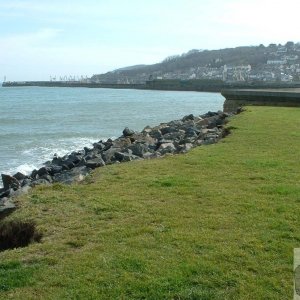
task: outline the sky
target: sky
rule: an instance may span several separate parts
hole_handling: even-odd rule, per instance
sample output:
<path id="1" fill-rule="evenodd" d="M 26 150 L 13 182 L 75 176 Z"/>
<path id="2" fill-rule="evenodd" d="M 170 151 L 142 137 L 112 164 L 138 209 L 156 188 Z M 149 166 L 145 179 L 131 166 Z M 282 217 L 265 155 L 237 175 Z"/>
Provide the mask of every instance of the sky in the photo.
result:
<path id="1" fill-rule="evenodd" d="M 91 76 L 127 66 L 141 64 L 151 64 L 159 62 L 168 56 L 185 53 L 192 49 L 216 49 L 265 44 L 265 47 L 271 43 L 284 44 L 288 41 L 300 42 L 299 29 L 300 25 L 299 16 L 300 0 L 294 0 L 150 0 L 50 0 L 0 0 L 0 82 L 6 77 L 6 81 L 31 80 L 49 80 L 51 76 Z"/>

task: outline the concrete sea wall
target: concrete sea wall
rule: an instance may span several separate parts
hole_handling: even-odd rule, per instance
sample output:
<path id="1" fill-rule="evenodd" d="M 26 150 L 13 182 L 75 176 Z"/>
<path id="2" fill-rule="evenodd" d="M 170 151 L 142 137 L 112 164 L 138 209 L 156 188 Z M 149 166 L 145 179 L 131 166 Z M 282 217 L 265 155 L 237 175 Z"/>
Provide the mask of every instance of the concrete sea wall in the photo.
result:
<path id="1" fill-rule="evenodd" d="M 224 103 L 224 112 L 235 111 L 239 107 L 248 105 L 269 106 L 297 107 L 300 107 L 300 88 L 290 88 L 288 89 L 233 89 L 223 90 L 221 93 L 226 99 Z"/>

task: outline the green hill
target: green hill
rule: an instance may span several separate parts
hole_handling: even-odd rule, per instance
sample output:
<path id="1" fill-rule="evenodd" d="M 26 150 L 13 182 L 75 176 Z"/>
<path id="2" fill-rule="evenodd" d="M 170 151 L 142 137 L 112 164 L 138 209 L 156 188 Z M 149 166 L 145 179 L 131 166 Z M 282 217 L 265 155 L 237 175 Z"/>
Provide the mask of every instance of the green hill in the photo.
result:
<path id="1" fill-rule="evenodd" d="M 194 49 L 180 55 L 175 55 L 168 57 L 161 62 L 151 65 L 140 65 L 123 68 L 102 74 L 96 74 L 90 79 L 95 82 L 106 83 L 144 83 L 148 80 L 157 79 L 166 79 L 170 80 L 177 79 L 183 80 L 194 79 L 208 79 L 229 81 L 268 82 L 286 82 L 299 81 L 300 75 L 299 67 L 300 59 L 299 55 L 300 51 L 300 43 L 288 42 L 284 45 L 271 44 L 268 46 L 261 45 L 257 46 L 245 46 L 215 50 L 198 50 Z"/>

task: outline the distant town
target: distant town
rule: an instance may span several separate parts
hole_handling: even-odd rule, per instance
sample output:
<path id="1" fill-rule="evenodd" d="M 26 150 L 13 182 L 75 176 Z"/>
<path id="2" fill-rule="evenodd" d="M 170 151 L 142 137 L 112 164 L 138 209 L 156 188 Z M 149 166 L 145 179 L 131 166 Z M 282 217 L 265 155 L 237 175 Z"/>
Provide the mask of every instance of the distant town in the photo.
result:
<path id="1" fill-rule="evenodd" d="M 288 42 L 284 45 L 271 44 L 267 46 L 262 45 L 249 47 L 240 47 L 228 49 L 216 50 L 192 50 L 184 54 L 169 57 L 159 64 L 134 66 L 120 69 L 100 75 L 95 75 L 89 79 L 90 82 L 103 83 L 135 84 L 142 83 L 151 80 L 176 79 L 186 80 L 197 79 L 221 80 L 224 82 L 300 82 L 300 43 Z"/>

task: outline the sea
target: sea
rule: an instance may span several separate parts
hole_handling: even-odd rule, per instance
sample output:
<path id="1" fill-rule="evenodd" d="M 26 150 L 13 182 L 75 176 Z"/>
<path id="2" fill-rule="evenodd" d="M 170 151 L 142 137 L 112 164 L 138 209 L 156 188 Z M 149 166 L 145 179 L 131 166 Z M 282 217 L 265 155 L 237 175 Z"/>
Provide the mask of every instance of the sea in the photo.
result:
<path id="1" fill-rule="evenodd" d="M 209 111 L 215 111 L 222 110 L 224 99 L 219 93 L 172 91 L 135 90 L 129 89 L 77 88 L 17 87 L 0 87 L 0 173 L 11 174 L 18 172 L 28 174 L 34 169 L 39 168 L 48 160 L 52 159 L 54 154 L 61 156 L 84 147 L 91 147 L 93 143 L 98 141 L 121 136 L 124 128 L 128 127 L 139 132 L 147 125 L 153 126 L 165 122 L 181 118 L 188 114 L 200 115 Z"/>

